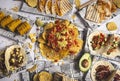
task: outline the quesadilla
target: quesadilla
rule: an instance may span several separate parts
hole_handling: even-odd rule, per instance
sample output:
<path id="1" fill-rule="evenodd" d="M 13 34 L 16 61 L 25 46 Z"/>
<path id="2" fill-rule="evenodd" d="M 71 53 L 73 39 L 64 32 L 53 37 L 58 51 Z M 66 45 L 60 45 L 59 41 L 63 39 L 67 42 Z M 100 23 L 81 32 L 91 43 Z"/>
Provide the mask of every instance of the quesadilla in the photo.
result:
<path id="1" fill-rule="evenodd" d="M 47 14 L 51 14 L 52 10 L 52 0 L 47 0 L 45 7 L 45 11 Z"/>
<path id="2" fill-rule="evenodd" d="M 48 0 L 39 0 L 38 5 L 38 10 L 41 12 L 45 12 L 45 8 L 46 2 Z"/>

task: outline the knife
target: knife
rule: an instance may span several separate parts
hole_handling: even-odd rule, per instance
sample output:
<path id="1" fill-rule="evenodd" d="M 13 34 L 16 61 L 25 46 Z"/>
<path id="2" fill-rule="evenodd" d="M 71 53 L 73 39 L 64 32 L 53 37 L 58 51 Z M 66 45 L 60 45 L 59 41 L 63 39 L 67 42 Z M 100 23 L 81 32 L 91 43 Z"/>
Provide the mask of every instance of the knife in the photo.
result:
<path id="1" fill-rule="evenodd" d="M 83 47 L 81 53 L 81 55 L 85 53 L 86 52 L 90 52 L 85 48 L 87 39 L 88 28 L 89 29 L 93 30 L 89 25 L 81 16 L 79 13 L 79 12 L 74 13 L 76 14 L 80 21 L 80 23 L 81 21 L 84 26 L 83 35 L 83 42 L 84 40 Z M 83 78 L 82 76 L 82 80 L 85 80 L 87 73 L 88 72 L 84 73 Z M 91 58 L 92 58 L 92 57 L 91 56 Z"/>

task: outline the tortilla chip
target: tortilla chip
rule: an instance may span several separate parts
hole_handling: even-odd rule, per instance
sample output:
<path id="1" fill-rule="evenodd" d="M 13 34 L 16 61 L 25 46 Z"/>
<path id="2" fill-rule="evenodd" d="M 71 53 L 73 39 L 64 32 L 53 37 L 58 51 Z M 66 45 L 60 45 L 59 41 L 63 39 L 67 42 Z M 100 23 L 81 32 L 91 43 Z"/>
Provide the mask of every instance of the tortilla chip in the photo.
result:
<path id="1" fill-rule="evenodd" d="M 49 73 L 45 71 L 43 71 L 38 74 L 39 81 L 52 81 L 52 74 Z"/>
<path id="2" fill-rule="evenodd" d="M 45 44 L 46 42 L 41 36 L 38 38 L 38 42 Z"/>
<path id="3" fill-rule="evenodd" d="M 51 22 L 49 23 L 48 23 L 44 26 L 44 30 L 46 30 L 52 28 L 54 24 Z"/>
<path id="4" fill-rule="evenodd" d="M 38 73 L 34 75 L 33 80 L 34 81 L 39 81 L 38 74 Z"/>
<path id="5" fill-rule="evenodd" d="M 37 5 L 37 0 L 25 0 L 27 4 L 31 7 L 36 7 Z"/>

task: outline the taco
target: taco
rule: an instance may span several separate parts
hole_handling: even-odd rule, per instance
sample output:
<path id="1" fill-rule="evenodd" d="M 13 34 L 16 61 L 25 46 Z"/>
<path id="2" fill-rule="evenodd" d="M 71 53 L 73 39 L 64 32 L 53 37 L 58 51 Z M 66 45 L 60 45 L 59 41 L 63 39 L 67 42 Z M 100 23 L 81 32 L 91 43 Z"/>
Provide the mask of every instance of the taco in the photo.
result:
<path id="1" fill-rule="evenodd" d="M 92 33 L 91 33 L 88 38 L 88 40 L 89 50 L 94 54 L 101 54 L 103 52 L 104 48 L 103 47 L 105 43 L 106 38 L 106 34 L 101 31 L 96 31 Z"/>
<path id="2" fill-rule="evenodd" d="M 113 81 L 120 81 L 120 70 L 117 70 L 115 75 L 113 79 Z"/>
<path id="3" fill-rule="evenodd" d="M 6 49 L 5 54 L 5 64 L 8 72 L 11 71 L 17 70 L 19 68 L 25 65 L 27 61 L 26 56 L 25 50 L 18 45 L 12 45 L 14 46 L 10 46 L 10 47 Z"/>
<path id="4" fill-rule="evenodd" d="M 92 81 L 99 81 L 106 80 L 110 75 L 114 69 L 113 65 L 110 63 L 106 61 L 99 61 L 97 62 L 93 65 L 93 66 L 91 70 L 91 77 Z"/>
<path id="5" fill-rule="evenodd" d="M 120 50 L 118 46 L 120 42 L 120 36 L 115 34 L 113 34 L 109 43 L 106 47 L 106 51 L 104 52 L 103 53 L 104 56 L 106 57 L 113 58 L 119 55 L 120 54 Z"/>

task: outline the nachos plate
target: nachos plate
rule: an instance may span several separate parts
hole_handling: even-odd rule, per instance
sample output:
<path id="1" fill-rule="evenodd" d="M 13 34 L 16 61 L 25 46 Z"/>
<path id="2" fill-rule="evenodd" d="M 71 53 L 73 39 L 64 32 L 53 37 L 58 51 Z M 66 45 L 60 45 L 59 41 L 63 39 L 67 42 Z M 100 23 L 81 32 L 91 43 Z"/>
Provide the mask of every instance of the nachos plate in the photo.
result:
<path id="1" fill-rule="evenodd" d="M 83 40 L 79 38 L 79 33 L 77 27 L 73 24 L 71 23 L 67 20 L 58 20 L 54 22 L 51 22 L 45 25 L 43 33 L 41 34 L 38 40 L 40 49 L 42 55 L 48 59 L 52 60 L 53 61 L 57 61 L 62 59 L 69 55 L 74 55 L 78 53 L 80 51 L 81 51 L 83 43 Z"/>

